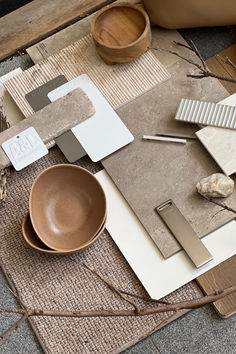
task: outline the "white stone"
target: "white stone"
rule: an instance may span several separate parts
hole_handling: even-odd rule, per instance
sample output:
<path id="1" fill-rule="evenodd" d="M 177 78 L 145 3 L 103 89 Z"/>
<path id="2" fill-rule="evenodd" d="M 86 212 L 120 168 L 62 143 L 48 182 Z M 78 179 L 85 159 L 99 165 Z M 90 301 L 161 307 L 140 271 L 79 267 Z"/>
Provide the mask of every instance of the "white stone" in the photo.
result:
<path id="1" fill-rule="evenodd" d="M 205 197 L 211 198 L 215 198 L 226 197 L 233 193 L 234 185 L 234 181 L 229 177 L 221 173 L 215 173 L 199 181 L 196 186 L 198 193 L 199 193 Z"/>

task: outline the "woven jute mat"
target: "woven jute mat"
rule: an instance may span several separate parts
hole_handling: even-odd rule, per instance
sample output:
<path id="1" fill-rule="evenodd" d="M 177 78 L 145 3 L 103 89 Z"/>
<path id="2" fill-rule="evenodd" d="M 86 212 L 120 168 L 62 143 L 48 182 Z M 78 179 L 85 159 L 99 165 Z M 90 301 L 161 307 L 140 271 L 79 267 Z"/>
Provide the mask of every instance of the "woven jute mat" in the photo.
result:
<path id="1" fill-rule="evenodd" d="M 102 235 L 91 247 L 80 253 L 69 256 L 53 256 L 41 254 L 27 246 L 24 242 L 21 230 L 21 222 L 28 209 L 28 201 L 31 184 L 39 172 L 49 166 L 60 163 L 65 163 L 64 157 L 57 148 L 52 148 L 48 155 L 30 166 L 19 172 L 12 170 L 8 182 L 8 194 L 5 202 L 0 203 L 0 233 L 1 241 L 0 256 L 2 267 L 9 280 L 17 291 L 23 304 L 28 308 L 63 310 L 73 310 L 129 309 L 133 308 L 114 293 L 98 278 L 85 267 L 85 263 L 98 271 L 119 288 L 140 295 L 147 295 L 109 235 L 105 230 Z M 164 321 L 168 322 L 172 313 L 168 313 L 140 317 L 79 318 L 39 317 L 31 317 L 31 323 L 43 348 L 46 353 L 116 353 L 135 343 Z M 193 299 L 201 295 L 200 289 L 192 282 L 166 297 L 166 300 L 173 302 Z M 79 165 L 88 169 L 93 173 L 98 172 L 101 166 L 93 163 L 86 157 L 79 161 Z M 156 273 L 159 269 L 153 269 Z"/>

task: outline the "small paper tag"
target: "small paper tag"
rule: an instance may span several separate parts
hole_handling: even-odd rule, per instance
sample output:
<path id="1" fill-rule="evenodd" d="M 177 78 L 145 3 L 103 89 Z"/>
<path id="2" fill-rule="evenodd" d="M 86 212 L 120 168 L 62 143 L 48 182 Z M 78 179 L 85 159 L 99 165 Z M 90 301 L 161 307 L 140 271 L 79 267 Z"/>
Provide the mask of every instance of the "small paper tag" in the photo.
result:
<path id="1" fill-rule="evenodd" d="M 5 152 L 10 160 L 14 168 L 18 171 L 29 165 L 47 154 L 48 150 L 35 129 L 36 128 L 30 127 L 20 133 L 12 138 L 6 141 L 2 145 L 2 147 Z"/>

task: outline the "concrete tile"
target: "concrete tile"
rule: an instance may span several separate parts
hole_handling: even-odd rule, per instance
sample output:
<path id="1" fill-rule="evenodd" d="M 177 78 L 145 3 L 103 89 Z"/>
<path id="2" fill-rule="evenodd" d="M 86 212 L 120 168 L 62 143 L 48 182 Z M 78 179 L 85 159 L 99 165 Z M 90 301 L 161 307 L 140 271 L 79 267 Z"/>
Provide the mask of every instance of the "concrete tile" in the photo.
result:
<path id="1" fill-rule="evenodd" d="M 158 354 L 160 353 L 150 338 L 146 338 L 148 339 L 145 339 L 133 346 L 126 350 L 121 353 L 125 354 Z"/>
<path id="2" fill-rule="evenodd" d="M 21 67 L 22 70 L 26 70 L 27 69 L 33 65 L 33 63 L 28 54 L 24 54 L 24 55 L 15 56 L 8 59 L 4 61 L 0 62 L 0 76 L 2 76 L 13 70 L 18 67 Z"/>
<path id="3" fill-rule="evenodd" d="M 231 354 L 236 353 L 236 317 L 234 316 L 227 319 L 221 319 L 215 312 L 211 306 L 206 306 L 206 307 L 191 311 L 177 320 L 153 334 L 152 337 L 159 349 L 161 354 L 198 354 L 202 353 L 207 354 L 211 354 L 215 353 L 220 354 Z"/>

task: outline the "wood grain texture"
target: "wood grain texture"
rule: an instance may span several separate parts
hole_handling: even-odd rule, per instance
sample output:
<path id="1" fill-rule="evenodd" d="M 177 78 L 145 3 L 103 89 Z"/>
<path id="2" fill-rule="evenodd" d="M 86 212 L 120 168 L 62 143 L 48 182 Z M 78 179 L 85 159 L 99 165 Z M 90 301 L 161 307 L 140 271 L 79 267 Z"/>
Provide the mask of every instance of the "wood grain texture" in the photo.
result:
<path id="1" fill-rule="evenodd" d="M 8 57 L 16 52 L 16 51 L 26 47 L 38 41 L 52 33 L 58 28 L 62 28 L 76 21 L 113 0 L 71 0 L 70 2 L 62 0 L 35 0 L 0 19 L 0 60 Z"/>
<path id="2" fill-rule="evenodd" d="M 210 58 L 206 61 L 206 63 L 209 69 L 213 72 L 218 74 L 219 75 L 232 78 L 233 79 L 235 79 L 236 75 L 236 70 L 231 66 L 225 62 L 226 57 L 229 57 L 234 64 L 236 65 L 236 43 L 228 48 L 222 51 L 216 55 Z M 220 81 L 221 83 L 226 89 L 230 94 L 232 94 L 236 92 L 236 85 L 232 83 L 224 81 Z"/>
<path id="3" fill-rule="evenodd" d="M 132 61 L 137 58 L 147 50 L 151 42 L 151 33 L 149 17 L 142 7 L 133 4 L 123 3 L 114 3 L 103 8 L 94 16 L 91 25 L 91 30 L 97 51 L 106 63 L 111 64 L 126 62 Z"/>
<path id="4" fill-rule="evenodd" d="M 236 256 L 234 256 L 202 275 L 197 278 L 197 281 L 200 286 L 205 294 L 208 295 L 216 291 L 223 290 L 223 289 L 236 284 Z M 215 302 L 214 306 L 220 316 L 226 318 L 236 313 L 236 294 L 231 294 L 222 299 Z"/>
<path id="5" fill-rule="evenodd" d="M 25 116 L 27 117 L 33 113 L 32 108 L 25 98 L 26 94 L 43 84 L 61 74 L 65 75 L 66 79 L 69 81 L 82 74 L 87 74 L 105 97 L 110 105 L 115 109 L 126 103 L 154 87 L 158 84 L 168 79 L 170 76 L 166 69 L 159 62 L 151 51 L 144 53 L 141 57 L 130 63 L 118 64 L 111 67 L 106 65 L 103 60 L 99 57 L 94 46 L 92 37 L 90 34 L 85 37 L 27 70 L 13 79 L 7 81 L 4 85 L 7 89 Z"/>
<path id="6" fill-rule="evenodd" d="M 221 264 L 196 279 L 198 283 L 201 287 L 203 291 L 207 295 L 215 291 L 220 290 L 232 285 L 236 284 L 236 255 Z M 207 60 L 206 62 L 209 68 L 214 72 L 220 75 L 229 76 L 236 79 L 236 70 L 235 70 L 227 64 L 226 64 L 219 58 L 219 54 L 223 58 L 227 56 L 234 63 L 236 63 L 236 44 L 231 46 L 217 55 Z M 213 304 L 215 308 L 221 317 L 228 317 L 236 313 L 236 294 L 232 294 L 218 301 Z M 236 91 L 236 85 L 221 80 L 221 84 L 227 89 L 230 94 L 234 94 Z"/>

